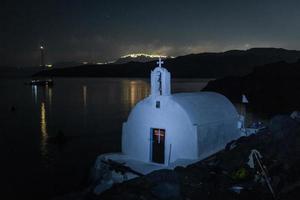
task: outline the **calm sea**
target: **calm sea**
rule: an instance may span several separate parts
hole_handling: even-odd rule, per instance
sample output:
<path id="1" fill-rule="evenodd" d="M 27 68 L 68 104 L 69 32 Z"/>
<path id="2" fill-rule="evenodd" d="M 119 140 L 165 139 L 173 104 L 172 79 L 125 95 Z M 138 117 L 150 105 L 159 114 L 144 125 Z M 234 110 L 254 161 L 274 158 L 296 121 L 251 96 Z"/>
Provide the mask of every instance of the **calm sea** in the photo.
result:
<path id="1" fill-rule="evenodd" d="M 36 198 L 45 199 L 79 189 L 86 180 L 90 169 L 97 155 L 108 152 L 116 152 L 120 151 L 122 121 L 125 121 L 132 107 L 140 100 L 149 95 L 150 88 L 148 79 L 71 78 L 56 78 L 53 87 L 24 85 L 30 80 L 22 79 L 0 79 L 0 150 L 1 180 L 0 199 L 14 199 L 18 197 L 36 199 Z M 207 83 L 208 79 L 175 79 L 172 83 L 172 92 L 191 92 L 200 91 Z M 67 142 L 62 145 L 49 142 L 49 138 L 55 137 L 59 131 L 67 137 Z"/>

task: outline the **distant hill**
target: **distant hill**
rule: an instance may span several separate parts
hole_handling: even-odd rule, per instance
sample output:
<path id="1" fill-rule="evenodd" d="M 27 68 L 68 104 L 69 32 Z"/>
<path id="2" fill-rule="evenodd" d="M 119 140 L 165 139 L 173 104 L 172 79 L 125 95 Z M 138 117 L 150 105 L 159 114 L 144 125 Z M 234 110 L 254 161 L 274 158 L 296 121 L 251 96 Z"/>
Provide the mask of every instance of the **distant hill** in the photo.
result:
<path id="1" fill-rule="evenodd" d="M 144 63 L 149 62 L 156 60 L 160 57 L 159 55 L 155 55 L 139 54 L 131 54 L 133 55 L 129 55 L 123 56 L 113 63 L 116 64 L 124 64 L 130 62 L 140 62 Z"/>
<path id="2" fill-rule="evenodd" d="M 30 77 L 31 75 L 40 71 L 39 67 L 24 67 L 6 66 L 0 66 L 0 78 L 8 78 L 25 77 Z"/>
<path id="3" fill-rule="evenodd" d="M 247 50 L 233 50 L 220 53 L 204 53 L 187 55 L 165 60 L 164 67 L 171 71 L 172 77 L 185 78 L 218 78 L 230 75 L 242 76 L 249 73 L 257 66 L 258 66 L 281 61 L 290 62 L 296 62 L 300 57 L 300 51 L 277 48 L 255 48 Z M 59 69 L 54 69 L 37 73 L 35 76 L 62 76 L 66 77 L 70 76 L 83 77 L 148 77 L 151 70 L 155 68 L 156 64 L 156 61 L 144 62 L 132 62 L 121 64 L 112 63 L 114 64 L 96 65 L 84 65 L 75 67 Z"/>
<path id="4" fill-rule="evenodd" d="M 77 66 L 82 64 L 83 63 L 72 61 L 59 61 L 61 62 L 57 62 L 53 64 L 53 67 L 58 68 L 64 68 Z"/>
<path id="5" fill-rule="evenodd" d="M 242 94 L 246 94 L 249 101 L 247 108 L 257 113 L 275 114 L 282 113 L 290 113 L 295 110 L 300 110 L 300 60 L 294 63 L 280 62 L 269 64 L 255 68 L 252 73 L 241 77 L 231 76 L 211 81 L 208 84 L 203 90 L 206 91 L 215 91 L 224 95 L 229 98 L 233 102 L 240 103 L 242 100 Z"/>

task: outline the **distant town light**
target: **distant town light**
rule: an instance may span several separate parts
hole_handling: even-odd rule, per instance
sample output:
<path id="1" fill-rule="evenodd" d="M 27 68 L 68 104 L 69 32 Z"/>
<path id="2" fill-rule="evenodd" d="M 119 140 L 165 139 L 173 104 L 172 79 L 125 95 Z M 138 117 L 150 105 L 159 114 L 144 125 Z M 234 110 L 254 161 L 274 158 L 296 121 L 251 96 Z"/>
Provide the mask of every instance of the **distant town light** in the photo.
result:
<path id="1" fill-rule="evenodd" d="M 158 57 L 162 58 L 166 58 L 169 56 L 160 55 L 156 54 L 152 54 L 138 53 L 133 53 L 135 54 L 130 54 L 120 57 L 123 58 L 129 57 L 134 58 L 136 58 L 142 56 L 153 58 L 160 58 Z"/>
<path id="2" fill-rule="evenodd" d="M 52 64 L 47 64 L 46 67 L 51 68 L 52 68 Z"/>

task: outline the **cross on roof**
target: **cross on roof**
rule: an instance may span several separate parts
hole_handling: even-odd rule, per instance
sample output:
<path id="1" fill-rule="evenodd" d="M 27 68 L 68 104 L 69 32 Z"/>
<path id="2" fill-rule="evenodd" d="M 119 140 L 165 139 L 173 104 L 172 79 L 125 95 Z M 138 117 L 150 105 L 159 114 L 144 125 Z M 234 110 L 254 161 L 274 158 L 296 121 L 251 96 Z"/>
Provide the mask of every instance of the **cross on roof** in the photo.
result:
<path id="1" fill-rule="evenodd" d="M 159 61 L 157 63 L 159 67 L 163 66 L 161 65 L 164 64 L 164 61 L 161 60 L 161 57 L 159 57 Z"/>

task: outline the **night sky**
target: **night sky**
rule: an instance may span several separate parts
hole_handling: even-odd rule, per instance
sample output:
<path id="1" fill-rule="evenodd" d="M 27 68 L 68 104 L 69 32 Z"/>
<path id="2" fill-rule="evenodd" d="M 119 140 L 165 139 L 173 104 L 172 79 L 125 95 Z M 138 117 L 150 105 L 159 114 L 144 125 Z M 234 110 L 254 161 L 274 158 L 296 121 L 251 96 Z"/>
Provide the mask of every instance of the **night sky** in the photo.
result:
<path id="1" fill-rule="evenodd" d="M 120 0 L 27 0 L 20 1 L 8 0 L 1 0 L 0 5 L 0 65 L 39 65 L 39 46 L 44 44 L 46 51 L 46 63 L 52 63 L 64 61 L 85 61 L 104 62 L 113 60 L 126 54 L 139 52 L 172 56 L 211 51 L 216 52 L 232 49 L 247 49 L 253 47 L 280 47 L 290 49 L 300 49 L 300 0 L 291 1 L 287 0 L 278 1 L 274 0 L 218 0 L 197 0 L 193 1 L 175 0 L 166 1 Z"/>

